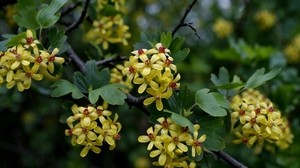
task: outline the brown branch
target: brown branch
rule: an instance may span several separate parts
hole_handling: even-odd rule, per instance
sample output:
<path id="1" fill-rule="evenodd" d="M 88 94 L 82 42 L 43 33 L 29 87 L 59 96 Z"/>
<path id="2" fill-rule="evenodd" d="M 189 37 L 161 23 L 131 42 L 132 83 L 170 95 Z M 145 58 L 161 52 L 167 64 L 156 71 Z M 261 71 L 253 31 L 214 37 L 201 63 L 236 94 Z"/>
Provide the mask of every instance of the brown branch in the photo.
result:
<path id="1" fill-rule="evenodd" d="M 80 18 L 75 22 L 68 27 L 67 26 L 66 34 L 68 34 L 75 29 L 82 23 L 86 16 L 88 7 L 90 2 L 90 0 L 86 0 L 84 7 L 84 9 L 82 11 Z"/>
<path id="2" fill-rule="evenodd" d="M 184 27 L 188 27 L 193 30 L 195 34 L 198 38 L 200 41 L 201 38 L 197 31 L 192 25 L 192 23 L 184 23 L 179 26 Z"/>
<path id="3" fill-rule="evenodd" d="M 74 61 L 75 64 L 81 72 L 84 72 L 85 70 L 85 64 L 75 52 L 73 49 L 73 48 L 70 47 L 70 48 L 67 52 L 68 57 L 73 61 Z"/>
<path id="4" fill-rule="evenodd" d="M 213 156 L 215 159 L 219 159 L 223 161 L 229 165 L 233 168 L 248 168 L 245 165 L 235 159 L 231 156 L 225 152 L 223 151 L 212 151 L 204 148 L 204 152 L 209 154 Z"/>
<path id="5" fill-rule="evenodd" d="M 118 57 L 109 58 L 98 61 L 96 63 L 97 66 L 102 65 L 106 65 L 117 62 L 126 60 L 128 57 L 124 56 L 116 56 Z"/>
<path id="6" fill-rule="evenodd" d="M 193 6 L 194 6 L 197 1 L 198 0 L 193 0 L 193 2 L 187 7 L 185 12 L 183 16 L 178 24 L 174 29 L 172 32 L 172 36 L 174 36 L 179 29 L 186 26 L 183 25 L 187 24 L 185 22 L 185 20 L 187 16 L 191 10 Z"/>

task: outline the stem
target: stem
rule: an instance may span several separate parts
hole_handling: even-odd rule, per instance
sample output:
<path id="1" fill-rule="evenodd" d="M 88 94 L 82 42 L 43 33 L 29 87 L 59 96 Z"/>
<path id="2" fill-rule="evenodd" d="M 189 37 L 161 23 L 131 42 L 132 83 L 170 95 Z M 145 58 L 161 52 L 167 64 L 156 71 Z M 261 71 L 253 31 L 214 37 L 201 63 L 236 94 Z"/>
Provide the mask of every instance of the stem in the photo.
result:
<path id="1" fill-rule="evenodd" d="M 83 21 L 87 13 L 88 5 L 89 7 L 90 0 L 86 0 L 84 7 L 84 10 L 83 8 L 80 18 L 76 21 L 78 22 L 75 22 L 68 27 L 66 31 L 66 34 L 68 34 L 78 27 Z"/>
<path id="2" fill-rule="evenodd" d="M 71 48 L 67 51 L 68 56 L 74 61 L 76 66 L 78 67 L 81 72 L 84 72 L 85 70 L 85 64 L 79 57 L 75 52 L 73 49 L 74 48 L 69 47 Z"/>
<path id="3" fill-rule="evenodd" d="M 189 25 L 189 27 L 193 27 L 190 25 L 185 23 L 185 20 L 188 14 L 191 10 L 193 6 L 194 6 L 197 1 L 198 0 L 193 0 L 193 1 L 187 8 L 183 16 L 178 24 L 174 29 L 172 32 L 172 36 L 174 36 L 175 33 L 182 27 Z"/>

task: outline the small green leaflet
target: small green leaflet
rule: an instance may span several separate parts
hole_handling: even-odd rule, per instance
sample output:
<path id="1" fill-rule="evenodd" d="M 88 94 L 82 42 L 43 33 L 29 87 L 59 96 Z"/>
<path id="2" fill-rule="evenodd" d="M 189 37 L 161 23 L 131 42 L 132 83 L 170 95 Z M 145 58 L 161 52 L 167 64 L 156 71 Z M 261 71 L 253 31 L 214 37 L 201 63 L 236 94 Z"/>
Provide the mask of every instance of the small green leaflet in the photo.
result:
<path id="1" fill-rule="evenodd" d="M 191 121 L 187 119 L 187 118 L 183 116 L 168 110 L 163 110 L 163 111 L 171 114 L 170 118 L 177 124 L 183 127 L 188 127 L 189 130 L 191 134 L 192 133 L 194 132 L 194 127 Z"/>
<path id="2" fill-rule="evenodd" d="M 18 35 L 15 35 L 10 38 L 6 44 L 6 47 L 11 47 L 19 45 L 21 42 L 21 40 L 26 38 L 26 32 L 21 32 L 23 33 L 19 33 Z"/>
<path id="3" fill-rule="evenodd" d="M 39 24 L 41 28 L 47 28 L 53 25 L 58 21 L 60 17 L 60 13 L 57 13 L 60 8 L 69 1 L 67 0 L 52 0 L 50 4 L 51 5 L 46 5 L 37 13 L 36 20 L 38 24 Z"/>
<path id="4" fill-rule="evenodd" d="M 227 114 L 226 110 L 225 109 L 229 108 L 229 103 L 223 95 L 219 93 L 215 92 L 209 92 L 209 89 L 205 88 L 204 89 L 198 90 L 195 96 L 195 101 L 200 108 L 204 111 L 212 116 L 219 117 L 226 116 Z"/>
<path id="5" fill-rule="evenodd" d="M 170 45 L 172 41 L 172 33 L 170 32 L 166 33 L 162 33 L 161 36 L 161 42 L 165 48 L 169 48 Z"/>
<path id="6" fill-rule="evenodd" d="M 281 68 L 275 68 L 273 69 L 269 72 L 265 74 L 264 75 L 265 70 L 266 69 L 263 68 L 259 69 L 248 79 L 244 88 L 246 89 L 251 88 L 255 88 L 263 84 L 267 81 L 273 78 L 279 74 L 281 70 Z"/>
<path id="7" fill-rule="evenodd" d="M 118 84 L 109 84 L 107 85 L 102 87 L 91 91 L 89 94 L 89 99 L 92 104 L 94 104 L 98 101 L 99 97 L 100 96 L 101 96 L 103 100 L 112 105 L 122 105 L 125 103 L 125 99 L 127 98 L 126 94 L 120 90 L 118 89 L 121 88 L 126 88 L 125 86 Z"/>
<path id="8" fill-rule="evenodd" d="M 66 95 L 70 93 L 72 93 L 72 97 L 75 99 L 79 99 L 83 97 L 85 97 L 84 96 L 77 87 L 70 82 L 64 79 L 62 79 L 58 81 L 51 85 L 51 87 L 55 87 L 51 94 L 52 97 L 60 97 Z"/>

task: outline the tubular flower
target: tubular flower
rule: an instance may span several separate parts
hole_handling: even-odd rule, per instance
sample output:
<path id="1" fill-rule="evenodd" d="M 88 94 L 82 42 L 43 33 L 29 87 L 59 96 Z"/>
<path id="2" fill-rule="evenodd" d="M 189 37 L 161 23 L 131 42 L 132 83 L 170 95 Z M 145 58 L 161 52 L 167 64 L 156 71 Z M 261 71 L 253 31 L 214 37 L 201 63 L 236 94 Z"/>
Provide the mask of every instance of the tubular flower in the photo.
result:
<path id="1" fill-rule="evenodd" d="M 40 47 L 43 45 L 36 45 L 40 43 L 34 36 L 34 32 L 31 30 L 26 30 L 26 37 L 20 40 L 19 44 L 10 48 L 9 48 L 4 52 L 0 52 L 0 85 L 5 84 L 8 89 L 12 89 L 15 85 L 20 92 L 31 87 L 32 79 L 36 81 L 42 80 L 45 73 L 45 69 L 49 69 L 47 70 L 51 73 L 55 72 L 54 71 L 54 63 L 58 64 L 62 64 L 64 62 L 64 58 L 55 56 L 58 52 L 57 48 L 54 49 L 50 55 L 45 49 Z M 47 75 L 51 75 L 47 71 Z"/>
<path id="2" fill-rule="evenodd" d="M 234 133 L 238 139 L 236 139 L 232 142 L 236 144 L 243 143 L 250 147 L 254 145 L 258 147 L 265 145 L 266 148 L 275 144 L 280 148 L 284 149 L 288 147 L 292 142 L 293 135 L 291 133 L 288 126 L 286 126 L 287 120 L 282 118 L 280 111 L 276 109 L 271 101 L 260 93 L 258 90 L 248 89 L 240 94 L 233 97 L 231 101 L 231 107 L 233 111 L 231 114 L 232 125 Z"/>
<path id="3" fill-rule="evenodd" d="M 267 10 L 262 10 L 258 12 L 254 15 L 254 18 L 256 22 L 261 30 L 266 30 L 274 26 L 276 21 L 276 16 L 274 14 Z"/>
<path id="4" fill-rule="evenodd" d="M 217 36 L 218 38 L 222 39 L 227 37 L 231 34 L 233 30 L 233 26 L 232 22 L 226 20 L 221 18 L 221 19 L 216 20 L 216 22 L 214 23 L 212 28 L 214 32 Z"/>
<path id="5" fill-rule="evenodd" d="M 109 149 L 112 150 L 116 147 L 116 140 L 120 139 L 121 124 L 117 121 L 119 116 L 116 113 L 113 119 L 109 117 L 113 113 L 107 109 L 105 102 L 102 106 L 92 107 L 94 106 L 89 106 L 85 107 L 74 104 L 71 108 L 73 115 L 69 116 L 66 120 L 67 124 L 68 124 L 69 128 L 65 130 L 65 136 L 72 136 L 71 141 L 72 145 L 79 145 L 84 146 L 80 154 L 81 157 L 85 157 L 90 149 L 95 153 L 101 153 L 100 145 L 101 147 L 105 142 L 110 146 Z"/>
<path id="6" fill-rule="evenodd" d="M 131 34 L 128 32 L 129 28 L 124 22 L 121 14 L 117 13 L 117 14 L 109 16 L 104 16 L 102 15 L 103 11 L 103 7 L 109 3 L 110 4 L 114 4 L 115 10 L 120 12 L 121 13 L 121 9 L 126 6 L 125 5 L 125 1 L 123 0 L 117 0 L 105 1 L 100 0 L 96 1 L 96 13 L 97 17 L 93 22 L 93 23 L 91 27 L 88 31 L 85 36 L 85 40 L 94 42 L 97 44 L 102 44 L 102 48 L 106 50 L 107 49 L 108 49 L 110 42 L 111 44 L 120 43 L 125 46 L 129 44 L 128 43 L 127 39 L 131 37 Z"/>
<path id="7" fill-rule="evenodd" d="M 189 133 L 187 127 L 182 127 L 174 122 L 169 118 L 162 117 L 157 119 L 158 123 L 153 126 L 147 129 L 147 135 L 142 135 L 137 138 L 140 143 L 148 143 L 147 151 L 148 149 L 151 153 L 149 154 L 151 158 L 158 158 L 158 160 L 153 162 L 153 165 L 161 167 L 183 167 L 187 168 L 191 167 L 191 168 L 197 165 L 187 157 L 187 154 L 191 148 L 194 157 L 202 153 L 201 143 L 205 141 L 207 135 L 201 135 L 198 139 L 198 134 L 200 127 L 199 125 L 194 125 L 195 131 L 194 133 Z"/>
<path id="8" fill-rule="evenodd" d="M 149 105 L 155 102 L 156 107 L 159 111 L 163 111 L 163 106 L 162 99 L 169 99 L 172 95 L 174 90 L 179 89 L 180 85 L 179 81 L 181 77 L 180 74 L 176 74 L 177 69 L 173 62 L 173 58 L 169 55 L 171 55 L 171 51 L 163 46 L 162 43 L 157 43 L 153 48 L 149 49 L 141 49 L 130 52 L 134 55 L 129 56 L 129 61 L 125 61 L 124 66 L 122 73 L 127 76 L 127 79 L 134 84 L 138 86 L 138 93 L 141 94 L 145 92 L 151 96 L 143 101 L 144 105 Z"/>

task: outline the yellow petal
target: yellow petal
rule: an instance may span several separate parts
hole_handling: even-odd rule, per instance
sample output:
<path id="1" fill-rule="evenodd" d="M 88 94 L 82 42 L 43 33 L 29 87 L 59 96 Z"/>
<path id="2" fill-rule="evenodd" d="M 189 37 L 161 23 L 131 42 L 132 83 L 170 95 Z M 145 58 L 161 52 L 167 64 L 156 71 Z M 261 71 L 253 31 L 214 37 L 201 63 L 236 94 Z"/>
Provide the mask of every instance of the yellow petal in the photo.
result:
<path id="1" fill-rule="evenodd" d="M 80 155 L 81 157 L 85 157 L 88 153 L 89 152 L 89 148 L 87 147 L 85 147 L 81 150 Z"/>
<path id="2" fill-rule="evenodd" d="M 161 165 L 164 165 L 166 161 L 166 154 L 162 153 L 159 157 L 158 163 Z"/>
<path id="3" fill-rule="evenodd" d="M 146 99 L 143 101 L 143 104 L 147 106 L 148 105 L 149 105 L 155 101 L 156 100 L 155 97 L 151 97 Z"/>
<path id="4" fill-rule="evenodd" d="M 97 135 L 93 132 L 92 131 L 88 131 L 87 136 L 89 139 L 93 141 L 97 139 Z"/>

